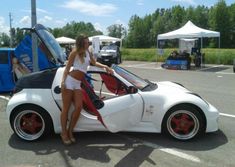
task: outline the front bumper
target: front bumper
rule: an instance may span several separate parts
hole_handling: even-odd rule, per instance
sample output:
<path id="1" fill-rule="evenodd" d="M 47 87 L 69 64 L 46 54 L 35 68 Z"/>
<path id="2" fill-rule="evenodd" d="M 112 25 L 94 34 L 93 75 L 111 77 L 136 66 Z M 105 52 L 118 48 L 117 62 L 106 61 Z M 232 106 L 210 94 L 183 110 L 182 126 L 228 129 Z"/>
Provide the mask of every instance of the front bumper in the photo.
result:
<path id="1" fill-rule="evenodd" d="M 108 64 L 115 64 L 117 59 L 117 57 L 107 56 L 100 56 L 102 57 L 98 57 L 97 60 L 99 62 L 107 65 Z"/>
<path id="2" fill-rule="evenodd" d="M 207 124 L 206 132 L 213 132 L 218 130 L 219 129 L 218 125 L 219 117 L 219 112 L 215 107 L 210 104 L 209 103 L 208 112 L 206 112 Z"/>

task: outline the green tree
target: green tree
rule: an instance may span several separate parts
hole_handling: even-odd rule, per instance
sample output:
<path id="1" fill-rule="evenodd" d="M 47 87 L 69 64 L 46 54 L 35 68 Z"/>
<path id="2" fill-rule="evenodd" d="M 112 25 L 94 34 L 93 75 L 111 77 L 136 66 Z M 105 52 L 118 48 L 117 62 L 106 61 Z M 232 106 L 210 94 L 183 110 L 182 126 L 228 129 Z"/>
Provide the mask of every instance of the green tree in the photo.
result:
<path id="1" fill-rule="evenodd" d="M 231 44 L 230 47 L 235 48 L 235 41 L 234 43 L 235 39 L 235 3 L 233 4 L 231 4 L 231 6 L 229 8 L 231 18 L 230 19 L 231 26 L 230 41 L 231 41 L 230 44 Z"/>
<path id="2" fill-rule="evenodd" d="M 112 25 L 107 28 L 108 34 L 110 36 L 118 38 L 124 38 L 126 35 L 126 30 L 123 26 L 122 24 L 115 24 L 113 25 Z"/>
<path id="3" fill-rule="evenodd" d="M 210 16 L 210 22 L 209 22 L 213 30 L 220 32 L 220 36 L 221 46 L 223 48 L 228 48 L 231 46 L 230 42 L 232 42 L 228 39 L 230 39 L 231 29 L 230 14 L 227 6 L 225 1 L 223 0 L 219 0 L 217 4 L 212 8 L 211 7 Z"/>
<path id="4" fill-rule="evenodd" d="M 100 31 L 95 29 L 93 25 L 91 23 L 79 22 L 72 21 L 72 22 L 66 24 L 64 27 L 60 28 L 56 28 L 51 30 L 52 34 L 56 37 L 64 36 L 72 38 L 76 38 L 78 35 L 83 34 L 90 36 L 104 34 Z"/>
<path id="5" fill-rule="evenodd" d="M 184 15 L 185 17 L 185 12 L 184 8 L 178 5 L 179 6 L 176 6 L 172 7 L 171 14 L 171 27 L 173 28 L 177 28 L 175 27 L 180 28 L 182 25 Z"/>
<path id="6" fill-rule="evenodd" d="M 26 33 L 24 32 L 25 31 L 19 28 L 17 28 L 13 31 L 15 32 L 14 35 L 13 45 L 16 46 L 19 44 L 24 37 Z"/>
<path id="7" fill-rule="evenodd" d="M 10 37 L 5 33 L 1 33 L 0 36 L 0 46 L 3 47 L 9 47 L 10 45 Z"/>

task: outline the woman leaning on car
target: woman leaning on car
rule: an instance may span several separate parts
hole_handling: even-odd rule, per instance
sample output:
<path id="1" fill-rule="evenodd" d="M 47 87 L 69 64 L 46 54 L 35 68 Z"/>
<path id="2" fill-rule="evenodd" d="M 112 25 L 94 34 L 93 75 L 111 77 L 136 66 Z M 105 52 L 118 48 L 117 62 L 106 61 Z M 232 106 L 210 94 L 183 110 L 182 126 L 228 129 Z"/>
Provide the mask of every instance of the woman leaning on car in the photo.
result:
<path id="1" fill-rule="evenodd" d="M 65 68 L 61 84 L 62 98 L 63 105 L 61 115 L 61 138 L 64 144 L 68 145 L 77 141 L 75 139 L 73 134 L 73 130 L 78 120 L 81 111 L 83 106 L 82 105 L 82 99 L 81 82 L 84 78 L 87 71 L 87 67 L 91 64 L 101 68 L 105 68 L 107 72 L 113 74 L 113 72 L 111 68 L 98 62 L 94 59 L 92 53 L 88 52 L 89 42 L 88 37 L 84 36 L 85 35 L 81 35 L 77 37 L 76 41 L 76 45 L 75 49 L 72 50 L 68 58 L 68 61 Z M 67 122 L 68 118 L 68 113 L 70 106 L 73 102 L 74 106 L 74 110 L 71 116 L 71 120 L 68 124 Z M 70 70 L 72 66 L 73 66 L 73 70 Z"/>

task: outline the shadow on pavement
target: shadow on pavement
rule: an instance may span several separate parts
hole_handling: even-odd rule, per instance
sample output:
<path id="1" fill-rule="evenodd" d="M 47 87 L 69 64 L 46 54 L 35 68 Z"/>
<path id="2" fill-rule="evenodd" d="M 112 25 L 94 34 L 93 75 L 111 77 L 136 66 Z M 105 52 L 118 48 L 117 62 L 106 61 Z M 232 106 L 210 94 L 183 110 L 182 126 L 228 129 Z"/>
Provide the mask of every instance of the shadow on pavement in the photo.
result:
<path id="1" fill-rule="evenodd" d="M 103 163 L 108 163 L 112 160 L 108 152 L 110 150 L 115 150 L 114 152 L 126 151 L 127 155 L 122 158 L 115 166 L 120 166 L 120 167 L 128 165 L 128 167 L 133 167 L 140 166 L 145 160 L 154 165 L 158 163 L 149 158 L 151 153 L 158 148 L 144 144 L 147 142 L 151 143 L 156 146 L 160 148 L 176 148 L 185 150 L 198 151 L 204 151 L 210 150 L 223 145 L 228 142 L 227 138 L 222 131 L 218 131 L 218 132 L 207 134 L 197 139 L 192 140 L 185 142 L 180 141 L 168 138 L 160 134 L 146 133 L 118 133 L 114 134 L 107 132 L 84 132 L 76 134 L 77 142 L 78 143 L 68 146 L 63 145 L 60 139 L 59 135 L 52 135 L 35 142 L 27 142 L 20 139 L 14 135 L 11 136 L 8 143 L 13 148 L 19 150 L 25 150 L 34 152 L 37 155 L 49 155 L 58 151 L 64 159 L 64 165 L 68 167 L 72 166 L 68 157 L 69 157 L 73 160 L 78 160 L 81 158 L 89 160 L 96 161 Z"/>
<path id="2" fill-rule="evenodd" d="M 223 66 L 217 66 L 213 67 L 206 67 L 198 70 L 205 72 L 218 72 L 223 71 L 229 69 L 229 67 Z"/>

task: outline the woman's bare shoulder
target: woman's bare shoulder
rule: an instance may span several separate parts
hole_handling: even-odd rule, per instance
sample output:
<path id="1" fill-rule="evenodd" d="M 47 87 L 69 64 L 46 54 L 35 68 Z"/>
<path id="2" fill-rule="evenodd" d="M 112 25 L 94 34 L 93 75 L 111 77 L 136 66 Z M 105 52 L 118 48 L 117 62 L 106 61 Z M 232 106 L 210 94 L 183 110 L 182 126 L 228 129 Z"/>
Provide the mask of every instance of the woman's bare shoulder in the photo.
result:
<path id="1" fill-rule="evenodd" d="M 77 55 L 77 53 L 76 49 L 74 49 L 70 52 L 69 59 L 70 57 L 73 58 Z"/>

